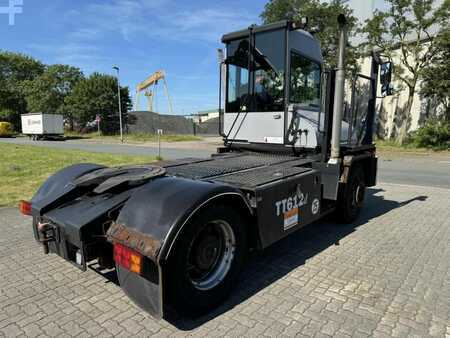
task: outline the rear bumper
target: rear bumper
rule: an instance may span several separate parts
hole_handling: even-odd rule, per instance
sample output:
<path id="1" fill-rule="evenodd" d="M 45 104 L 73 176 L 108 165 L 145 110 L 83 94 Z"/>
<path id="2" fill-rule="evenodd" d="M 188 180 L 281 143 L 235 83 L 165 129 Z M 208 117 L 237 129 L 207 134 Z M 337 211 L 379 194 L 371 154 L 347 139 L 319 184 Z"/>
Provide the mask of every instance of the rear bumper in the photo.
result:
<path id="1" fill-rule="evenodd" d="M 44 249 L 44 253 L 53 253 L 58 255 L 75 266 L 83 271 L 86 271 L 88 262 L 98 257 L 110 255 L 112 258 L 112 245 L 105 240 L 101 239 L 87 243 L 80 240 L 74 240 L 73 238 L 64 226 L 55 223 L 48 219 L 40 217 L 33 217 L 33 231 L 36 241 L 43 245 Z M 37 228 L 39 223 L 48 224 L 45 231 L 41 231 Z"/>
<path id="2" fill-rule="evenodd" d="M 56 224 L 47 219 L 39 217 L 33 217 L 33 230 L 36 241 L 43 245 L 44 253 L 53 253 L 58 255 L 85 272 L 87 266 L 86 264 L 88 260 L 86 256 L 86 249 L 82 243 L 74 243 L 66 239 L 68 238 L 64 227 Z M 38 230 L 38 224 L 48 224 L 45 231 Z"/>

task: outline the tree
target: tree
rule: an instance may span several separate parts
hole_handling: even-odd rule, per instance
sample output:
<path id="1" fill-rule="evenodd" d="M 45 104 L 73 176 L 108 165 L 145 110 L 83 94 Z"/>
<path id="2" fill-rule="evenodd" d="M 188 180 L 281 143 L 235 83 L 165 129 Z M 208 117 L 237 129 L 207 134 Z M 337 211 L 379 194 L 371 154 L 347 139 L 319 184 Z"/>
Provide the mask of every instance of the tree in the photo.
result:
<path id="1" fill-rule="evenodd" d="M 84 128 L 88 122 L 93 122 L 98 114 L 102 121 L 100 125 L 102 132 L 108 134 L 117 132 L 119 128 L 118 106 L 117 83 L 117 78 L 112 76 L 98 73 L 94 73 L 88 78 L 83 79 L 76 84 L 71 93 L 64 99 L 64 106 L 68 114 L 72 115 L 80 130 Z M 131 106 L 131 98 L 127 87 L 121 87 L 121 105 L 124 123 L 126 122 L 127 115 L 126 113 Z"/>
<path id="2" fill-rule="evenodd" d="M 66 96 L 70 94 L 73 88 L 83 77 L 82 71 L 78 68 L 67 65 L 56 64 L 56 65 L 47 66 L 44 72 L 40 75 L 31 80 L 24 81 L 23 86 L 28 110 L 34 112 L 56 113 L 64 115 L 69 121 L 72 128 L 73 128 L 73 121 L 71 114 L 66 111 L 64 105 L 64 100 Z"/>
<path id="3" fill-rule="evenodd" d="M 41 62 L 23 54 L 0 51 L 0 110 L 1 114 L 0 118 L 10 122 L 14 125 L 15 129 L 19 128 L 20 124 L 20 114 L 27 113 L 27 105 L 24 97 L 23 88 L 23 81 L 31 80 L 43 73 L 44 69 L 44 65 Z"/>
<path id="4" fill-rule="evenodd" d="M 399 56 L 400 64 L 394 66 L 394 77 L 400 80 L 402 84 L 408 91 L 408 99 L 404 107 L 398 107 L 396 112 L 397 142 L 402 143 L 406 140 L 410 121 L 410 114 L 418 82 L 423 72 L 429 64 L 432 57 L 437 52 L 436 40 L 432 33 L 433 29 L 438 25 L 444 24 L 448 17 L 449 0 L 445 0 L 441 7 L 435 8 L 434 0 L 386 0 L 388 7 L 388 11 L 376 11 L 372 19 L 366 20 L 365 26 L 363 30 L 367 35 L 369 45 L 380 49 L 388 57 Z"/>
<path id="5" fill-rule="evenodd" d="M 430 56 L 430 65 L 423 70 L 423 78 L 420 92 L 422 97 L 433 100 L 435 102 L 441 107 L 443 108 L 443 122 L 449 124 L 450 124 L 450 24 L 442 28 L 436 38 L 436 53 Z"/>
<path id="6" fill-rule="evenodd" d="M 327 2 L 322 2 L 318 0 L 270 0 L 266 5 L 261 17 L 265 23 L 270 23 L 281 20 L 299 20 L 303 17 L 308 17 L 308 23 L 307 30 L 314 32 L 315 37 L 320 41 L 322 52 L 326 66 L 333 68 L 336 67 L 337 60 L 338 38 L 339 29 L 337 20 L 338 14 L 344 14 L 348 21 L 348 33 L 351 38 L 357 31 L 357 26 L 358 20 L 353 15 L 353 11 L 349 6 L 345 4 L 346 0 L 334 0 Z M 355 49 L 351 47 L 347 49 L 346 56 L 348 67 L 355 71 L 357 67 L 356 64 L 357 54 Z"/>

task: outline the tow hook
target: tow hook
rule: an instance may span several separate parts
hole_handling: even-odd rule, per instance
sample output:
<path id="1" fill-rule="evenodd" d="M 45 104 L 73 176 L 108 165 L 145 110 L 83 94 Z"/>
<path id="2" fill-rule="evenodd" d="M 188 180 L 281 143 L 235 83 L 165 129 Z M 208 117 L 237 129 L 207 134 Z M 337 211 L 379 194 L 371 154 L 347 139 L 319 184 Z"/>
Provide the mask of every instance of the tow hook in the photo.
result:
<path id="1" fill-rule="evenodd" d="M 55 232 L 55 228 L 49 223 L 43 223 L 39 222 L 37 226 L 37 228 L 39 236 L 39 242 L 43 245 L 44 253 L 44 254 L 48 254 L 49 252 L 49 248 L 48 243 L 56 240 Z"/>

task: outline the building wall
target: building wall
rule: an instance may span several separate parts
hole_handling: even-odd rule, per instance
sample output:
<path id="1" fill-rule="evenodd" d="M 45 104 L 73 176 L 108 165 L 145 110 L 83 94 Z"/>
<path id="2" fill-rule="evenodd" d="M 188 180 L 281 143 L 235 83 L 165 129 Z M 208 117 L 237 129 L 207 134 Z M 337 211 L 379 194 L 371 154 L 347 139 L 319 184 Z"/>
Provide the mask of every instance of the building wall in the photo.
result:
<path id="1" fill-rule="evenodd" d="M 209 120 L 218 118 L 219 116 L 219 112 L 216 110 L 208 110 L 206 111 L 200 111 L 195 114 L 192 115 L 192 119 L 193 119 L 195 123 L 203 123 Z"/>
<path id="2" fill-rule="evenodd" d="M 377 135 L 383 138 L 391 138 L 396 136 L 396 113 L 398 109 L 402 109 L 407 104 L 408 96 L 408 90 L 404 84 L 400 81 L 395 79 L 393 74 L 394 95 L 385 97 L 383 98 L 377 98 L 376 104 L 377 110 Z M 429 113 L 431 108 L 427 100 L 422 100 L 418 93 L 421 85 L 419 81 L 416 87 L 416 91 L 413 102 L 409 118 L 408 127 L 408 133 L 417 130 L 420 126 L 420 124 L 425 117 Z M 361 74 L 370 75 L 371 65 L 371 57 L 366 57 L 361 62 Z M 400 56 L 394 53 L 393 60 L 394 67 L 399 67 L 401 63 Z M 378 77 L 378 92 L 377 96 L 381 97 L 380 84 Z"/>

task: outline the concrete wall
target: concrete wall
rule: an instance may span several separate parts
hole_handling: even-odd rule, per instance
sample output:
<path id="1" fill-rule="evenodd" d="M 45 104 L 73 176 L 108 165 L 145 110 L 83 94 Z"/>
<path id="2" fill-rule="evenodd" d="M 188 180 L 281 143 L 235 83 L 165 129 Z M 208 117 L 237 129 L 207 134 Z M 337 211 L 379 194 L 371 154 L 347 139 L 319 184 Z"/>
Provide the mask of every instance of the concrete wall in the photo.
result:
<path id="1" fill-rule="evenodd" d="M 211 118 L 206 121 L 203 122 L 195 125 L 195 128 L 196 134 L 211 135 L 219 135 L 219 117 L 214 117 L 216 118 Z"/>
<path id="2" fill-rule="evenodd" d="M 171 115 L 161 115 L 153 112 L 145 111 L 134 111 L 128 113 L 128 131 L 131 133 L 157 133 L 157 129 L 162 129 L 164 134 L 199 134 L 218 135 L 219 122 L 217 118 L 213 118 L 203 123 L 198 124 L 194 124 L 194 121 L 183 116 Z"/>
<path id="3" fill-rule="evenodd" d="M 165 134 L 193 134 L 193 121 L 182 116 L 170 115 L 161 115 L 153 112 L 145 111 L 134 111 L 128 113 L 129 115 L 128 127 L 130 133 L 157 133 L 157 129 L 162 129 Z"/>

